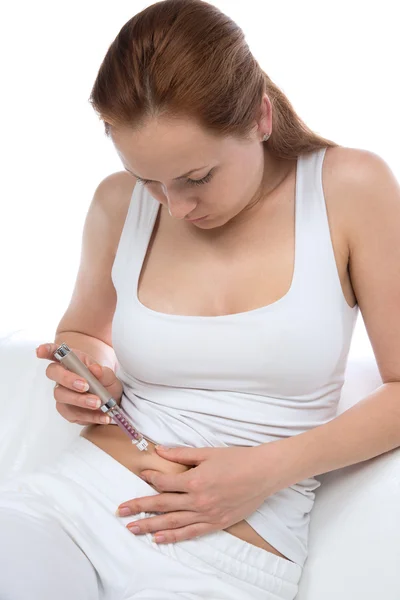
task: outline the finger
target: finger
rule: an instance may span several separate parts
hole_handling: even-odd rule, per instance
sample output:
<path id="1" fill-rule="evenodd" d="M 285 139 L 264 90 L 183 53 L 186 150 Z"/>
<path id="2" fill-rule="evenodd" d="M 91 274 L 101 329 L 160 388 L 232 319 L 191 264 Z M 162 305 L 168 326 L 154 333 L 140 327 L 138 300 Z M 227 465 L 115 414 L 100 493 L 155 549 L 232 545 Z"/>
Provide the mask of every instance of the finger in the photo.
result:
<path id="1" fill-rule="evenodd" d="M 59 348 L 60 344 L 50 343 L 46 343 L 44 344 L 40 344 L 36 349 L 36 354 L 38 358 L 41 358 L 54 361 L 58 361 L 57 360 L 54 356 L 54 352 Z"/>
<path id="2" fill-rule="evenodd" d="M 47 359 L 52 361 L 48 366 L 46 370 L 46 375 L 51 379 L 70 389 L 78 389 L 78 391 L 85 392 L 88 388 L 83 390 L 74 387 L 75 381 L 81 381 L 87 384 L 86 378 L 77 375 L 68 369 L 53 356 L 53 352 L 58 348 L 58 344 L 44 344 L 37 347 L 37 357 Z M 112 386 L 115 384 L 116 378 L 114 371 L 109 367 L 105 367 L 95 362 L 89 365 L 85 365 L 93 374 L 96 378 L 100 380 L 103 386 L 107 388 Z M 47 346 L 51 347 L 50 353 L 46 348 Z"/>
<path id="3" fill-rule="evenodd" d="M 116 376 L 114 371 L 109 367 L 98 364 L 99 363 L 94 363 L 87 367 L 92 372 L 96 378 L 100 380 L 101 384 L 106 388 L 110 387 L 114 385 L 116 381 Z"/>
<path id="4" fill-rule="evenodd" d="M 140 535 L 146 533 L 153 533 L 158 531 L 175 529 L 192 524 L 200 517 L 196 512 L 179 511 L 181 512 L 173 512 L 163 515 L 151 517 L 145 519 L 141 519 L 128 523 L 126 527 L 133 533 Z M 132 528 L 137 528 L 137 531 L 132 531 Z"/>
<path id="5" fill-rule="evenodd" d="M 51 380 L 54 381 L 64 388 L 71 390 L 77 393 L 82 393 L 86 392 L 89 388 L 88 383 L 84 377 L 79 376 L 65 368 L 63 364 L 57 363 L 50 363 L 47 367 L 45 372 L 47 377 Z M 82 382 L 83 388 L 78 387 L 78 382 Z"/>
<path id="6" fill-rule="evenodd" d="M 39 345 L 36 349 L 36 354 L 38 358 L 50 360 L 51 362 L 46 369 L 46 373 L 47 377 L 65 387 L 82 392 L 86 392 L 89 388 L 88 383 L 85 378 L 77 375 L 69 370 L 54 357 L 54 352 L 58 349 L 60 344 L 50 343 Z M 81 388 L 74 385 L 77 381 L 81 382 L 85 387 Z"/>
<path id="7" fill-rule="evenodd" d="M 101 404 L 99 397 L 97 395 L 89 393 L 80 393 L 69 389 L 61 385 L 57 384 L 54 389 L 53 395 L 57 403 L 79 407 L 92 410 L 99 409 Z"/>
<path id="8" fill-rule="evenodd" d="M 154 534 L 153 541 L 156 543 L 174 543 L 195 538 L 218 530 L 218 528 L 210 524 L 204 523 L 197 523 L 171 530 L 159 530 Z"/>
<path id="9" fill-rule="evenodd" d="M 116 512 L 117 516 L 129 516 L 121 510 L 126 508 L 130 510 L 130 515 L 134 515 L 143 512 L 155 513 L 159 512 L 164 513 L 179 510 L 193 510 L 193 507 L 189 506 L 189 499 L 187 494 L 162 493 L 150 496 L 147 496 L 126 501 L 120 504 Z"/>
<path id="10" fill-rule="evenodd" d="M 144 470 L 140 472 L 140 477 L 147 482 L 155 487 L 160 492 L 188 492 L 192 491 L 191 484 L 193 477 L 192 471 L 190 470 L 180 473 L 163 473 L 159 471 Z"/>
<path id="11" fill-rule="evenodd" d="M 164 447 L 157 444 L 156 449 L 157 453 L 165 459 L 187 465 L 198 465 L 209 457 L 210 453 L 208 447 L 197 448 L 179 447 Z"/>
<path id="12" fill-rule="evenodd" d="M 54 356 L 54 352 L 59 348 L 59 344 L 48 343 L 39 345 L 36 349 L 36 354 L 38 358 L 50 360 L 57 364 L 61 364 Z M 105 373 L 105 371 L 110 371 L 107 374 L 107 379 L 112 383 L 113 379 L 112 377 L 113 373 L 112 369 L 108 368 L 104 368 L 98 363 L 94 362 L 94 363 L 90 365 L 86 365 L 97 378 L 102 377 Z M 115 380 L 115 373 L 114 378 Z"/>
<path id="13" fill-rule="evenodd" d="M 83 425 L 96 424 L 109 424 L 112 420 L 99 409 L 93 410 L 77 407 L 66 404 L 56 403 L 56 409 L 62 417 L 72 423 Z M 108 422 L 104 421 L 108 418 Z"/>
<path id="14" fill-rule="evenodd" d="M 144 521 L 138 521 L 127 524 L 127 529 L 135 535 L 141 535 L 145 533 L 153 533 L 153 540 L 157 543 L 174 543 L 198 537 L 219 529 L 214 525 L 202 522 L 193 522 L 196 517 L 196 513 L 191 513 L 185 516 L 181 513 L 171 514 L 170 524 L 167 528 L 161 521 L 161 517 L 156 517 L 148 520 L 149 522 L 146 527 L 143 525 Z M 163 541 L 159 538 L 163 536 Z M 159 523 L 155 522 L 160 519 Z"/>

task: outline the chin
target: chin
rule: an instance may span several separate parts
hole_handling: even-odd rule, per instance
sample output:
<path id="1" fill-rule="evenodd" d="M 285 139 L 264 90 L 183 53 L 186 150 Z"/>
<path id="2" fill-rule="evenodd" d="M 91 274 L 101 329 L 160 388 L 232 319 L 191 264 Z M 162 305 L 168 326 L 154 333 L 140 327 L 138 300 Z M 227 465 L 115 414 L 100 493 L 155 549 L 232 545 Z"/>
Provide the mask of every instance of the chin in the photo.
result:
<path id="1" fill-rule="evenodd" d="M 221 228 L 222 227 L 228 223 L 230 219 L 220 222 L 215 218 L 213 218 L 209 220 L 208 219 L 201 222 L 195 223 L 191 223 L 191 225 L 193 225 L 197 228 L 205 230 L 209 230 Z"/>
<path id="2" fill-rule="evenodd" d="M 197 227 L 195 228 L 204 229 L 212 229 L 220 226 L 219 224 L 215 224 L 215 219 L 211 218 L 207 218 L 206 220 L 198 222 L 188 223 L 191 225 Z"/>
<path id="3" fill-rule="evenodd" d="M 195 223 L 197 222 L 188 223 L 191 225 L 201 228 L 208 228 L 210 225 L 210 221 L 206 220 L 205 220 Z"/>

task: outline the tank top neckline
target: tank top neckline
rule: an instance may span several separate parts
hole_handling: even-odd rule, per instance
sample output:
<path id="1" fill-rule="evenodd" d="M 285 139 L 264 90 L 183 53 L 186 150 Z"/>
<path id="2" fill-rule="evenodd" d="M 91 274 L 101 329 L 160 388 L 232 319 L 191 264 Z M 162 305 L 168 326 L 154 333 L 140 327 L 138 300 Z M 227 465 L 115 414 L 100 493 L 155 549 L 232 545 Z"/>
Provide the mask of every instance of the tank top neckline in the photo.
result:
<path id="1" fill-rule="evenodd" d="M 287 292 L 279 299 L 267 305 L 247 311 L 222 315 L 181 315 L 156 311 L 144 305 L 139 299 L 138 295 L 139 279 L 143 268 L 143 264 L 148 251 L 148 248 L 158 213 L 161 207 L 159 202 L 149 195 L 149 198 L 154 201 L 148 227 L 145 231 L 146 236 L 143 250 L 135 278 L 134 293 L 134 299 L 136 304 L 142 311 L 159 318 L 183 321 L 218 321 L 247 318 L 265 313 L 283 305 L 291 299 L 297 282 L 298 276 L 299 240 L 300 213 L 299 200 L 300 195 L 299 190 L 300 183 L 299 172 L 300 163 L 302 156 L 297 157 L 296 165 L 295 186 L 295 230 L 294 265 L 291 283 Z"/>

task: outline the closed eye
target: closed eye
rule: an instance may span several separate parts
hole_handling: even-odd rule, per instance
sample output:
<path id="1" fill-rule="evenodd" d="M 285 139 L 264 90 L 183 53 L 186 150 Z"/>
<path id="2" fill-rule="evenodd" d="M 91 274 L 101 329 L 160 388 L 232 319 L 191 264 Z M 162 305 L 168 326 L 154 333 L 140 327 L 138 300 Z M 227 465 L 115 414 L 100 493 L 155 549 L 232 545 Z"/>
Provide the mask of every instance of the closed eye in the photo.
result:
<path id="1" fill-rule="evenodd" d="M 210 181 L 212 177 L 212 169 L 206 176 L 199 180 L 195 180 L 188 178 L 187 178 L 185 183 L 196 186 L 204 184 Z M 139 178 L 136 178 L 138 182 L 144 185 L 154 183 L 152 180 L 147 180 Z"/>

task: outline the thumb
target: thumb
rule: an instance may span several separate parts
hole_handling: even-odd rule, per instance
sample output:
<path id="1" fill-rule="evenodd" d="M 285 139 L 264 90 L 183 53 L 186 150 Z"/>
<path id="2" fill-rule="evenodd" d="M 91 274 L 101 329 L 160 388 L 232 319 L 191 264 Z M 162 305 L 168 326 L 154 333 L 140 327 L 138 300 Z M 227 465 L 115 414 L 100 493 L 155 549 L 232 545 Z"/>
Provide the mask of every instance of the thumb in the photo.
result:
<path id="1" fill-rule="evenodd" d="M 172 461 L 187 465 L 197 465 L 206 459 L 206 448 L 197 448 L 175 447 L 170 447 L 170 448 L 159 445 L 156 445 L 155 448 L 158 454 L 164 458 Z"/>
<path id="2" fill-rule="evenodd" d="M 94 363 L 88 367 L 89 369 L 97 379 L 101 380 L 101 379 L 103 375 L 103 369 L 101 365 L 97 363 Z"/>
<path id="3" fill-rule="evenodd" d="M 94 363 L 88 367 L 93 374 L 100 382 L 104 387 L 109 387 L 115 384 L 116 381 L 118 381 L 114 372 L 111 368 L 101 365 L 97 363 Z"/>
<path id="4" fill-rule="evenodd" d="M 120 404 L 121 399 L 123 392 L 123 386 L 121 382 L 117 377 L 113 369 L 107 366 L 103 366 L 97 363 L 93 363 L 88 367 L 91 372 L 107 390 L 116 402 Z"/>

